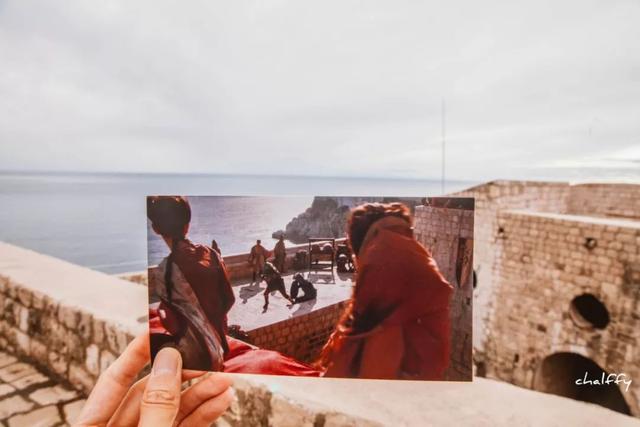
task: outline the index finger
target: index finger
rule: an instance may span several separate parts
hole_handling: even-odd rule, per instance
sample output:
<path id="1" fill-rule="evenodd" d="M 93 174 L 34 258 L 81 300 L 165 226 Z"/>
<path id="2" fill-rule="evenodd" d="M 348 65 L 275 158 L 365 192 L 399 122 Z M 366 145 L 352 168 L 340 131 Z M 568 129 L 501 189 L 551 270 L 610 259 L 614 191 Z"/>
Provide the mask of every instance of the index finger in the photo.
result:
<path id="1" fill-rule="evenodd" d="M 75 424 L 81 425 L 106 424 L 117 409 L 129 388 L 140 372 L 150 360 L 149 343 L 149 334 L 145 332 L 136 337 L 127 347 L 123 353 L 119 356 L 99 378 L 87 400 Z"/>

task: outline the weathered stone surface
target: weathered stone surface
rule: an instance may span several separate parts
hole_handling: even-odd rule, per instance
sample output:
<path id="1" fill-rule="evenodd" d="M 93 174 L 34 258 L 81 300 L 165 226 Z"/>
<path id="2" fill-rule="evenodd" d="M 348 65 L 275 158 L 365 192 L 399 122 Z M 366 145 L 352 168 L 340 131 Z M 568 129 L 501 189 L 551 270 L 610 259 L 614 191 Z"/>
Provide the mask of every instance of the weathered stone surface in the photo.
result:
<path id="1" fill-rule="evenodd" d="M 73 363 L 69 365 L 68 378 L 71 384 L 78 388 L 87 393 L 91 390 L 97 378 L 91 374 L 82 366 Z"/>
<path id="2" fill-rule="evenodd" d="M 56 374 L 61 376 L 66 377 L 68 370 L 68 363 L 66 358 L 59 354 L 54 352 L 50 352 L 48 358 L 49 362 L 49 366 L 52 372 Z"/>
<path id="3" fill-rule="evenodd" d="M 7 382 L 11 382 L 23 377 L 33 374 L 37 373 L 34 367 L 25 363 L 18 362 L 0 369 L 0 380 Z"/>
<path id="4" fill-rule="evenodd" d="M 42 374 L 38 372 L 36 373 L 22 377 L 12 382 L 12 385 L 17 389 L 21 390 L 36 384 L 41 384 L 49 381 L 49 378 Z"/>
<path id="5" fill-rule="evenodd" d="M 68 424 L 72 424 L 76 419 L 80 413 L 86 401 L 85 399 L 80 399 L 64 405 L 63 410 L 65 420 Z"/>
<path id="6" fill-rule="evenodd" d="M 8 394 L 13 393 L 16 389 L 12 386 L 8 384 L 0 384 L 0 399 L 4 396 Z"/>
<path id="7" fill-rule="evenodd" d="M 18 395 L 7 398 L 0 399 L 0 420 L 8 417 L 14 414 L 27 411 L 34 407 L 34 403 L 30 402 L 26 400 L 22 397 Z"/>
<path id="8" fill-rule="evenodd" d="M 0 368 L 2 368 L 8 365 L 13 364 L 17 360 L 15 357 L 4 352 L 0 352 Z"/>
<path id="9" fill-rule="evenodd" d="M 8 421 L 8 427 L 52 427 L 57 425 L 62 422 L 57 407 L 53 405 L 44 407 L 28 413 L 11 417 Z"/>
<path id="10" fill-rule="evenodd" d="M 637 301 L 637 293 L 624 291 L 625 270 L 630 254 L 636 254 L 640 247 L 634 236 L 640 236 L 640 185 L 582 184 L 496 181 L 457 194 L 476 197 L 476 222 L 474 264 L 478 279 L 474 302 L 474 341 L 475 356 L 482 365 L 482 374 L 527 387 L 533 387 L 535 375 L 546 357 L 559 352 L 572 352 L 591 360 L 608 372 L 625 372 L 634 378 L 640 375 L 637 363 L 630 362 L 626 346 L 631 343 L 638 349 L 637 334 L 630 340 L 626 338 L 625 327 L 638 330 L 640 326 L 637 309 L 631 301 Z M 590 293 L 602 301 L 609 311 L 610 323 L 603 331 L 579 327 L 570 314 L 571 300 L 582 293 Z M 623 397 L 635 415 L 640 415 L 640 390 L 631 388 Z"/>
<path id="11" fill-rule="evenodd" d="M 90 344 L 86 349 L 85 365 L 87 370 L 91 373 L 95 375 L 99 375 L 100 371 L 100 350 L 98 346 L 94 344 Z"/>
<path id="12" fill-rule="evenodd" d="M 276 398 L 271 400 L 271 413 L 269 417 L 269 425 L 285 427 L 313 427 L 317 414 L 308 407 L 299 404 L 287 399 L 280 398 Z"/>
<path id="13" fill-rule="evenodd" d="M 55 404 L 72 400 L 78 397 L 78 393 L 76 391 L 70 390 L 64 387 L 58 385 L 50 387 L 38 389 L 29 395 L 29 398 L 40 405 L 44 405 Z"/>

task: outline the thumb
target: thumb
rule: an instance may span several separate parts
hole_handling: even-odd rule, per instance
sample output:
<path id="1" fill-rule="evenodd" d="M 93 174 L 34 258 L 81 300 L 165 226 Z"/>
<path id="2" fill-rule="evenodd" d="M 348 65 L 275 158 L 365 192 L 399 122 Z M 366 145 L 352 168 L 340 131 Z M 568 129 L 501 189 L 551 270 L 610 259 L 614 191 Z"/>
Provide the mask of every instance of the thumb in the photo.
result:
<path id="1" fill-rule="evenodd" d="M 175 348 L 165 347 L 157 355 L 141 401 L 139 426 L 164 427 L 173 425 L 176 416 L 180 405 L 181 385 L 181 375 L 182 361 L 180 353 Z"/>

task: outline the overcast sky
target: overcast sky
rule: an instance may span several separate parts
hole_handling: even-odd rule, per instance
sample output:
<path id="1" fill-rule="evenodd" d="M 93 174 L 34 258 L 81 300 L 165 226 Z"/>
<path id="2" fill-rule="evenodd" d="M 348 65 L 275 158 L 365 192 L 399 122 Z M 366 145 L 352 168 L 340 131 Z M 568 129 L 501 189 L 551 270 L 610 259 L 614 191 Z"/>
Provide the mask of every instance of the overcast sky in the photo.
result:
<path id="1" fill-rule="evenodd" d="M 441 103 L 446 102 L 447 176 L 454 179 L 524 178 L 569 175 L 580 169 L 597 177 L 603 169 L 640 178 L 640 0 L 468 1 L 463 2 L 373 1 L 111 1 L 105 2 L 0 0 L 0 170 L 43 170 L 292 174 L 351 176 L 440 177 Z"/>

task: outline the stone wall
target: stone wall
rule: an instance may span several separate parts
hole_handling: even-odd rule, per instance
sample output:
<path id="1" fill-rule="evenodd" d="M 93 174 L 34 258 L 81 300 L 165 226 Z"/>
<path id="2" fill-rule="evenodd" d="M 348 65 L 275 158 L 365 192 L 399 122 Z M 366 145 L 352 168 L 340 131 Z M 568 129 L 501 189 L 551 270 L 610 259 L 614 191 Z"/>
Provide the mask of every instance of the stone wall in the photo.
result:
<path id="1" fill-rule="evenodd" d="M 451 351 L 449 367 L 446 373 L 446 379 L 457 381 L 470 381 L 472 377 L 472 265 L 474 222 L 474 209 L 457 209 L 428 206 L 417 206 L 415 213 L 415 234 L 417 239 L 431 251 L 441 272 L 454 288 L 454 292 L 452 296 L 450 312 L 451 316 Z"/>
<path id="2" fill-rule="evenodd" d="M 474 268 L 478 284 L 474 290 L 473 313 L 473 323 L 474 327 L 473 340 L 474 356 L 475 360 L 481 360 L 484 346 L 484 339 L 489 333 L 486 320 L 491 314 L 494 287 L 493 268 L 496 242 L 500 233 L 497 221 L 498 213 L 505 209 L 530 209 L 539 211 L 558 212 L 566 212 L 569 187 L 567 183 L 534 182 L 516 181 L 492 181 L 452 195 L 459 197 L 475 197 L 475 203 L 474 260 Z"/>
<path id="3" fill-rule="evenodd" d="M 307 314 L 288 319 L 249 331 L 250 342 L 259 347 L 281 352 L 304 362 L 311 363 L 316 361 L 322 348 L 335 328 L 347 304 L 347 300 L 311 312 Z"/>
<path id="4" fill-rule="evenodd" d="M 234 254 L 223 256 L 224 261 L 231 281 L 236 282 L 252 279 L 252 267 L 248 262 L 248 254 L 244 253 L 242 254 Z M 293 245 L 286 248 L 285 268 L 287 272 L 293 270 L 293 261 L 296 253 L 300 250 L 308 251 L 308 244 L 301 244 L 299 245 Z M 139 284 L 148 285 L 148 272 L 132 272 L 118 275 L 118 277 Z M 344 243 L 347 239 L 336 239 L 336 245 L 339 243 Z M 150 269 L 156 268 L 151 266 Z"/>
<path id="5" fill-rule="evenodd" d="M 249 254 L 238 254 L 228 255 L 223 257 L 229 275 L 232 282 L 236 282 L 251 279 L 252 275 L 252 266 L 247 262 Z M 296 253 L 301 250 L 308 251 L 308 244 L 302 244 L 298 245 L 293 245 L 286 248 L 285 268 L 287 272 L 291 271 L 293 267 L 293 261 Z M 346 239 L 342 238 L 336 240 L 336 244 L 345 242 Z"/>
<path id="6" fill-rule="evenodd" d="M 134 285 L 126 281 L 11 245 L 0 243 L 0 348 L 30 361 L 59 380 L 84 391 L 90 390 L 98 376 L 124 349 L 133 336 L 146 329 L 146 288 Z"/>
<path id="7" fill-rule="evenodd" d="M 640 218 L 640 186 L 632 184 L 601 183 L 597 184 L 573 184 L 561 182 L 510 181 L 501 180 L 485 183 L 451 195 L 458 197 L 475 197 L 475 216 L 474 267 L 477 279 L 477 286 L 474 292 L 474 309 L 473 318 L 474 328 L 473 345 L 476 359 L 481 361 L 484 348 L 484 341 L 489 332 L 487 322 L 493 308 L 494 294 L 494 266 L 496 250 L 495 246 L 500 236 L 500 230 L 497 221 L 498 215 L 501 211 L 511 209 L 525 209 L 535 212 L 546 212 L 598 216 L 611 216 L 631 218 Z"/>
<path id="8" fill-rule="evenodd" d="M 640 316 L 640 222 L 559 214 L 550 214 L 519 211 L 504 211 L 499 214 L 497 225 L 502 231 L 493 246 L 496 255 L 493 271 L 495 291 L 495 303 L 487 327 L 492 332 L 488 335 L 485 352 L 487 375 L 525 387 L 534 388 L 534 380 L 545 358 L 556 353 L 574 353 L 591 360 L 608 373 L 625 373 L 636 382 L 640 375 Z M 572 304 L 573 299 L 584 294 L 591 294 L 605 306 L 610 320 L 604 328 L 595 327 L 576 317 Z M 623 396 L 635 415 L 640 415 L 640 394 L 635 384 Z"/>
<path id="9" fill-rule="evenodd" d="M 634 184 L 579 184 L 570 187 L 570 193 L 568 203 L 568 213 L 593 216 L 604 216 L 630 218 L 640 218 L 640 185 Z"/>

